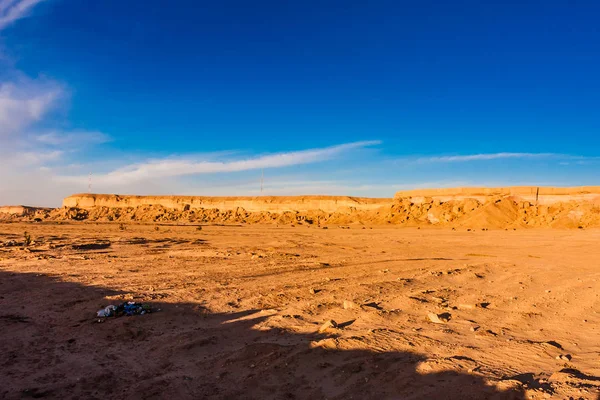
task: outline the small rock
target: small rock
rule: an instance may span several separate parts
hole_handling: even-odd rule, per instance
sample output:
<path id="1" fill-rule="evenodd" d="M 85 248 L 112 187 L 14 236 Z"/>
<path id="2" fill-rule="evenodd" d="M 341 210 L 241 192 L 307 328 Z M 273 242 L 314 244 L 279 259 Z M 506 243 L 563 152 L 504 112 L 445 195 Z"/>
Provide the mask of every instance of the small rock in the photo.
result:
<path id="1" fill-rule="evenodd" d="M 476 325 L 472 326 L 471 326 L 470 330 L 471 332 L 475 332 L 475 331 L 479 330 L 480 326 Z"/>
<path id="2" fill-rule="evenodd" d="M 448 313 L 438 314 L 432 313 L 428 313 L 428 317 L 431 322 L 438 324 L 442 324 L 448 322 L 450 319 L 450 314 Z"/>
<path id="3" fill-rule="evenodd" d="M 352 309 L 357 308 L 357 305 L 354 303 L 350 301 L 344 301 L 343 304 L 343 308 L 346 309 Z"/>
<path id="4" fill-rule="evenodd" d="M 314 288 L 310 288 L 309 290 L 310 294 L 314 294 L 313 295 L 317 293 L 317 292 Z"/>
<path id="5" fill-rule="evenodd" d="M 338 328 L 338 324 L 333 320 L 328 320 L 319 328 L 319 332 L 322 333 L 328 330 L 329 329 L 334 328 L 334 329 Z"/>
<path id="6" fill-rule="evenodd" d="M 558 360 L 569 361 L 573 358 L 572 357 L 570 354 L 567 354 L 561 355 L 563 354 L 556 356 L 557 361 Z"/>

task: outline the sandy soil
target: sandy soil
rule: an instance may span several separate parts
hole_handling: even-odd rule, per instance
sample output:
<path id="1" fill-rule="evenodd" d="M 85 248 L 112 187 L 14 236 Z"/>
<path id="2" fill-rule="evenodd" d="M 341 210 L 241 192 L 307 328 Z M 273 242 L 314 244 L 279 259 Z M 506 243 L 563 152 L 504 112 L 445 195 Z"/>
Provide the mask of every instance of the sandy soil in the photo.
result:
<path id="1" fill-rule="evenodd" d="M 50 223 L 0 223 L 0 299 L 0 398 L 94 398 L 155 399 L 169 398 L 262 399 L 523 399 L 528 398 L 597 399 L 600 382 L 600 230 L 561 230 L 477 231 L 433 229 L 277 227 L 273 226 L 205 226 L 200 232 L 193 226 L 139 225 Z M 131 299 L 150 303 L 162 311 L 153 314 L 99 320 L 94 314 L 101 307 Z M 34 243 L 24 248 L 24 231 L 29 232 Z"/>

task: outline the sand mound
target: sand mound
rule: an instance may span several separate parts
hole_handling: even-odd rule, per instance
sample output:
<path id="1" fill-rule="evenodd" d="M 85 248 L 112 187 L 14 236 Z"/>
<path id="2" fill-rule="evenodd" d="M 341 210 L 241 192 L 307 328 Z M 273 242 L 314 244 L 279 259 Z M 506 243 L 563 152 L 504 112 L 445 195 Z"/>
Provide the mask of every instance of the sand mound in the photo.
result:
<path id="1" fill-rule="evenodd" d="M 505 198 L 489 202 L 479 207 L 473 211 L 465 215 L 457 221 L 457 225 L 473 228 L 502 228 L 511 227 L 514 225 L 518 225 L 523 221 L 519 217 L 518 206 L 515 202 Z"/>

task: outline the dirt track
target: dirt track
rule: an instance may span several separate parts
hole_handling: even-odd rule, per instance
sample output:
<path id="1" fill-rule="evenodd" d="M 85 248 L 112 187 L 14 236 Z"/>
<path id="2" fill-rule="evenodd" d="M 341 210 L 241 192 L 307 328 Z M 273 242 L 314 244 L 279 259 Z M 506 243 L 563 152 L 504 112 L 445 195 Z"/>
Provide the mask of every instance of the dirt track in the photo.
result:
<path id="1" fill-rule="evenodd" d="M 442 229 L 381 229 L 251 226 L 206 227 L 138 225 L 98 224 L 13 223 L 0 225 L 0 248 L 0 397 L 10 399 L 26 397 L 69 398 L 217 398 L 366 399 L 597 398 L 600 381 L 600 245 L 600 230 L 562 230 L 474 231 Z M 151 303 L 162 312 L 142 316 L 107 319 L 102 324 L 93 316 L 100 307 L 130 299 Z M 35 243 L 25 249 L 20 244 L 27 230 Z M 326 320 L 334 320 L 339 327 L 318 332 Z M 439 316 L 441 324 L 429 321 L 429 312 Z"/>

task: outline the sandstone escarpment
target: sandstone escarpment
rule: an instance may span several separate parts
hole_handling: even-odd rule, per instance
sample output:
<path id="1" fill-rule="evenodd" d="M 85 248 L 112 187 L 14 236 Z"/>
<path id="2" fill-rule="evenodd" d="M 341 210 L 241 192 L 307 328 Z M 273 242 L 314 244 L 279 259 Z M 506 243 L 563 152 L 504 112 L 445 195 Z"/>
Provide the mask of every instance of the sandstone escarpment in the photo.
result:
<path id="1" fill-rule="evenodd" d="M 18 205 L 20 206 L 0 206 L 0 216 L 6 215 L 4 216 L 24 217 L 33 215 L 40 211 L 48 211 L 52 210 L 48 208 L 32 207 Z"/>
<path id="2" fill-rule="evenodd" d="M 76 208 L 89 209 L 95 207 L 124 208 L 146 206 L 160 206 L 177 210 L 202 209 L 234 210 L 241 208 L 250 212 L 303 212 L 320 210 L 326 212 L 337 212 L 346 208 L 351 208 L 359 210 L 373 210 L 385 206 L 391 206 L 394 199 L 365 198 L 342 196 L 274 196 L 246 197 L 218 197 L 196 196 L 139 196 L 108 194 L 75 194 L 64 199 L 63 206 Z"/>
<path id="3" fill-rule="evenodd" d="M 416 202 L 421 203 L 429 199 L 445 202 L 455 200 L 475 199 L 480 202 L 485 202 L 492 199 L 503 198 L 508 198 L 516 202 L 521 202 L 526 201 L 540 205 L 549 205 L 557 203 L 574 201 L 579 202 L 590 202 L 600 204 L 600 186 L 570 187 L 550 187 L 523 186 L 519 187 L 487 188 L 475 188 L 471 187 L 461 188 L 423 189 L 396 192 L 395 199 L 409 198 Z"/>
<path id="4" fill-rule="evenodd" d="M 507 229 L 528 227 L 577 228 L 600 227 L 600 187 L 563 188 L 513 187 L 509 188 L 466 188 L 421 190 L 398 192 L 394 199 L 380 199 L 334 196 L 257 197 L 135 196 L 84 194 L 67 197 L 62 208 L 52 210 L 13 207 L 0 214 L 0 219 L 101 221 L 157 223 L 200 223 L 204 224 L 255 223 L 305 225 L 346 225 L 351 224 L 401 226 L 422 226 L 482 229 Z"/>

